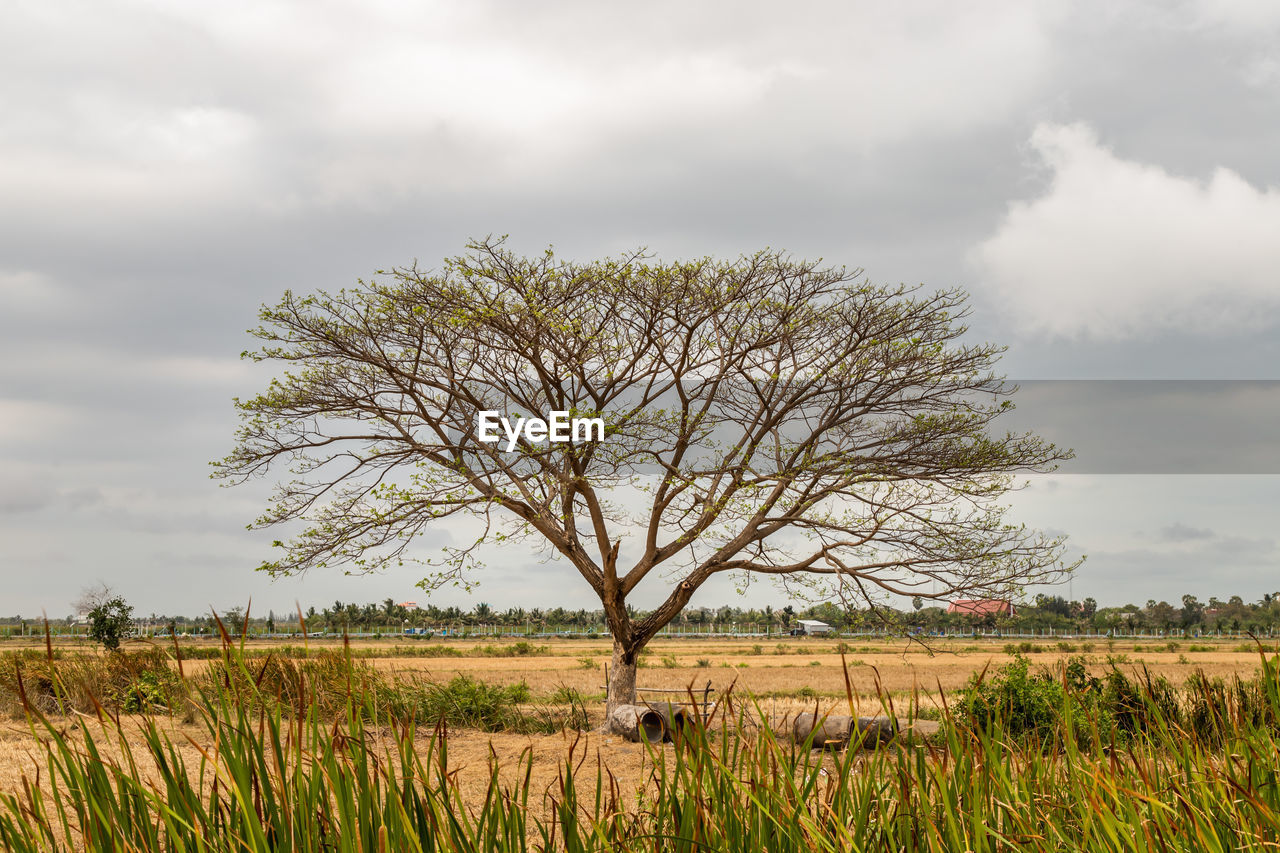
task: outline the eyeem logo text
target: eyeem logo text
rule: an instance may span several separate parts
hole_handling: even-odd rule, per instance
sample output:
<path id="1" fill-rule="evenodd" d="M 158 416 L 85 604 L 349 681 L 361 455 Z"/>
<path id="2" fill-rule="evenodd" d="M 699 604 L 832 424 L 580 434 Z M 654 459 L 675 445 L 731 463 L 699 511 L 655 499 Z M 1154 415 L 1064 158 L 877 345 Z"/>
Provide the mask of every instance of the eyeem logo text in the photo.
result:
<path id="1" fill-rule="evenodd" d="M 477 436 L 482 443 L 499 443 L 505 435 L 507 452 L 514 450 L 522 435 L 527 442 L 576 443 L 587 441 L 603 441 L 605 436 L 605 426 L 603 418 L 571 418 L 568 410 L 552 410 L 547 419 L 516 417 L 514 424 L 497 410 L 480 410 L 477 416 Z"/>

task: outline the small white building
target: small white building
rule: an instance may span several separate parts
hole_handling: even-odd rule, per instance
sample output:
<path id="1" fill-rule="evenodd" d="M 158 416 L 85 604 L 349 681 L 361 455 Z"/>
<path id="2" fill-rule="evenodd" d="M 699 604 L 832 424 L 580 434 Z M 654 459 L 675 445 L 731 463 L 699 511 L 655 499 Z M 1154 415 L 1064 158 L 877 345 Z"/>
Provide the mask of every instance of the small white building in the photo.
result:
<path id="1" fill-rule="evenodd" d="M 796 622 L 798 635 L 816 635 L 829 633 L 832 629 L 830 625 L 821 621 L 815 620 L 802 620 Z"/>

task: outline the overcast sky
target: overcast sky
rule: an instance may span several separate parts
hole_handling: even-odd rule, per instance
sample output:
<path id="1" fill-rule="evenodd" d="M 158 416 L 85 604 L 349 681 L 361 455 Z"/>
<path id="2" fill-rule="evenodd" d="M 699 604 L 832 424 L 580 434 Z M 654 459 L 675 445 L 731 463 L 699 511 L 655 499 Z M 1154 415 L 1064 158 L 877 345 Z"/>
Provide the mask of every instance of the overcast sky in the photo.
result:
<path id="1" fill-rule="evenodd" d="M 0 10 L 0 604 L 0 613 L 65 615 L 82 587 L 104 579 L 145 612 L 193 614 L 255 600 L 255 611 L 345 600 L 420 599 L 414 575 L 350 578 L 334 573 L 275 583 L 253 572 L 272 536 L 243 529 L 264 507 L 265 489 L 220 489 L 208 480 L 208 462 L 230 451 L 236 421 L 230 398 L 255 392 L 267 375 L 238 360 L 259 305 L 292 290 L 336 289 L 393 264 L 436 264 L 475 236 L 507 233 L 514 248 L 590 258 L 644 245 L 664 259 L 775 248 L 864 269 L 873 281 L 966 287 L 973 295 L 975 333 L 1010 347 L 1001 369 L 1019 379 L 1280 379 L 1280 5 L 1268 0 L 1166 3 L 522 3 L 18 2 Z M 1240 594 L 1251 599 L 1280 587 L 1280 476 L 1086 474 L 1041 478 L 1014 499 L 1017 518 L 1066 534 L 1090 558 L 1069 591 L 1104 602 Z M 440 594 L 438 603 L 590 607 L 590 591 L 561 567 L 500 551 L 475 594 Z M 715 588 L 694 603 L 731 603 L 730 589 Z"/>

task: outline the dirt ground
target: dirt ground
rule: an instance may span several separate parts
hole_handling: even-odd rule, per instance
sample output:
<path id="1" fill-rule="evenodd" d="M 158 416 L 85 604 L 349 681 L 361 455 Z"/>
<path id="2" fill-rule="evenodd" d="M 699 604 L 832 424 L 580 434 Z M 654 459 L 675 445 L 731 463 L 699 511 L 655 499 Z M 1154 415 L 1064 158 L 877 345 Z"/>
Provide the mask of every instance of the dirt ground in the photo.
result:
<path id="1" fill-rule="evenodd" d="M 710 682 L 713 700 L 729 690 L 755 713 L 776 721 L 797 711 L 819 709 L 849 714 L 844 672 L 834 640 L 788 640 L 783 642 L 656 640 L 637 678 L 640 687 L 702 690 Z M 527 750 L 533 755 L 532 793 L 554 792 L 567 759 L 594 785 L 597 768 L 615 776 L 622 796 L 631 797 L 647 778 L 652 754 L 646 747 L 596 732 L 526 735 L 457 730 L 449 732 L 449 758 L 466 792 L 480 792 L 487 786 L 491 757 L 496 757 L 504 781 L 516 783 L 519 756 Z M 941 694 L 953 694 L 976 672 L 995 669 L 1011 659 L 1002 642 L 957 642 L 928 651 L 914 644 L 850 642 L 844 658 L 858 715 L 883 714 L 881 694 L 891 700 L 898 715 L 903 717 L 914 693 L 923 707 L 939 704 Z M 604 674 L 610 651 L 607 641 L 539 641 L 540 653 L 517 657 L 441 657 L 373 656 L 368 661 L 377 668 L 409 678 L 445 680 L 462 674 L 497 683 L 526 682 L 536 698 L 544 698 L 560 687 L 573 687 L 589 698 L 594 720 L 602 718 Z M 1178 649 L 1100 641 L 1087 653 L 1076 642 L 1075 654 L 1084 654 L 1097 674 L 1113 663 L 1125 670 L 1144 666 L 1179 683 L 1197 669 L 1210 676 L 1253 675 L 1260 663 L 1257 653 L 1240 650 L 1238 641 L 1213 645 L 1211 651 L 1190 651 L 1186 642 Z M 33 780 L 44 770 L 39 747 L 24 720 L 0 720 L 0 790 L 19 791 L 24 775 Z M 200 725 L 171 721 L 175 742 L 203 742 L 209 738 Z M 1044 651 L 1029 655 L 1034 665 L 1052 665 L 1072 653 L 1043 642 Z M 357 649 L 387 650 L 416 647 L 403 641 L 351 645 Z M 189 763 L 199 764 L 195 746 L 183 745 Z M 187 661 L 189 675 L 203 662 Z"/>

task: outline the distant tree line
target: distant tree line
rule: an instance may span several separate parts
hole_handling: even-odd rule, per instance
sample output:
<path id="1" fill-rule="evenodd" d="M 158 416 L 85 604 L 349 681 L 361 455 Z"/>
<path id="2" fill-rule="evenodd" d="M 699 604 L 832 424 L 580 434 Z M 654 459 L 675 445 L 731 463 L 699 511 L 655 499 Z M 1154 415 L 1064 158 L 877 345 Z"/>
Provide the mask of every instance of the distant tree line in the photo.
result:
<path id="1" fill-rule="evenodd" d="M 800 609 L 790 603 L 780 608 L 686 607 L 670 625 L 670 631 L 785 631 L 799 619 L 818 619 L 841 631 L 888 629 L 921 632 L 950 632 L 971 630 L 1034 631 L 1120 631 L 1126 633 L 1268 633 L 1280 628 L 1280 591 L 1246 603 L 1240 596 L 1202 601 L 1192 594 L 1183 595 L 1177 605 L 1164 601 L 1100 608 L 1092 597 L 1077 601 L 1042 594 L 1016 607 L 1015 615 L 1000 617 L 947 612 L 946 605 L 917 599 L 905 608 L 848 608 L 831 601 Z M 532 608 L 496 608 L 483 601 L 468 609 L 432 605 L 409 607 L 388 598 L 379 603 L 334 602 L 326 607 L 309 606 L 302 615 L 307 632 L 400 634 L 407 628 L 465 633 L 480 630 L 501 633 L 544 633 L 553 631 L 602 632 L 605 619 L 602 609 Z M 253 613 L 246 623 L 244 608 L 236 607 L 215 616 L 133 615 L 134 634 L 217 635 L 219 619 L 230 634 L 299 633 L 299 613 Z M 0 619 L 0 635 L 42 634 L 44 620 L 14 616 Z M 86 619 L 75 616 L 49 620 L 50 628 L 60 634 L 76 630 L 85 633 Z M 642 617 L 645 611 L 635 610 L 633 616 Z"/>

